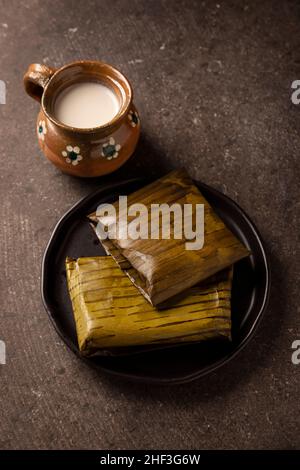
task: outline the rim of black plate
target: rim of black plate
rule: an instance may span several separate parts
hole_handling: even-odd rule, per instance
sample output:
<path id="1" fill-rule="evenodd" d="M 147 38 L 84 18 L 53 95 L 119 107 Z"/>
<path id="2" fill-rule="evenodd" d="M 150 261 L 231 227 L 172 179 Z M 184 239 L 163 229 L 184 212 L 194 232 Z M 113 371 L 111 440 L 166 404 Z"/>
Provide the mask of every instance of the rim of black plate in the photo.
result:
<path id="1" fill-rule="evenodd" d="M 249 331 L 243 340 L 238 344 L 236 348 L 214 363 L 207 366 L 198 371 L 179 377 L 170 378 L 142 376 L 131 373 L 113 370 L 81 356 L 79 351 L 70 339 L 68 335 L 64 333 L 53 317 L 52 310 L 56 309 L 52 305 L 47 293 L 48 273 L 47 267 L 50 262 L 51 249 L 56 240 L 61 225 L 65 223 L 67 219 L 71 217 L 73 213 L 92 199 L 97 198 L 107 191 L 117 190 L 117 188 L 131 184 L 144 182 L 146 184 L 152 181 L 149 178 L 137 177 L 113 183 L 108 183 L 76 202 L 58 221 L 53 230 L 50 238 L 46 246 L 42 260 L 41 285 L 40 283 L 42 301 L 45 309 L 56 331 L 61 338 L 74 353 L 82 360 L 89 365 L 110 375 L 124 379 L 146 383 L 161 385 L 172 385 L 187 383 L 202 377 L 218 369 L 236 357 L 244 348 L 253 337 L 256 330 L 262 319 L 267 306 L 270 294 L 271 280 L 271 275 L 270 268 L 262 238 L 256 226 L 242 208 L 231 198 L 220 191 L 200 181 L 194 180 L 195 184 L 213 193 L 218 197 L 223 198 L 237 210 L 250 227 L 260 248 L 265 270 L 265 281 L 266 285 L 262 303 L 254 321 Z"/>

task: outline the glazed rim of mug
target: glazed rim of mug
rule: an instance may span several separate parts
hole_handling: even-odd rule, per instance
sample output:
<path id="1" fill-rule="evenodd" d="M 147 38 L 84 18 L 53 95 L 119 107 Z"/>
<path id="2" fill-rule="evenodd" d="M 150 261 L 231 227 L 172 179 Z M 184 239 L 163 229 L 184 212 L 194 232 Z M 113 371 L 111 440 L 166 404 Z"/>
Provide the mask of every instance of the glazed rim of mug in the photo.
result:
<path id="1" fill-rule="evenodd" d="M 133 93 L 132 88 L 127 78 L 117 69 L 112 66 L 100 61 L 87 61 L 76 61 L 68 64 L 58 69 L 51 77 L 45 87 L 41 101 L 41 105 L 44 113 L 50 121 L 59 127 L 65 130 L 74 131 L 82 133 L 86 133 L 95 132 L 101 130 L 105 130 L 117 126 L 127 114 L 131 106 Z M 111 120 L 104 124 L 99 126 L 88 128 L 79 128 L 67 125 L 58 120 L 54 116 L 54 108 L 56 99 L 61 92 L 70 86 L 78 83 L 87 81 L 100 83 L 107 86 L 116 94 L 120 104 L 119 111 Z M 73 69 L 72 74 L 70 69 Z"/>

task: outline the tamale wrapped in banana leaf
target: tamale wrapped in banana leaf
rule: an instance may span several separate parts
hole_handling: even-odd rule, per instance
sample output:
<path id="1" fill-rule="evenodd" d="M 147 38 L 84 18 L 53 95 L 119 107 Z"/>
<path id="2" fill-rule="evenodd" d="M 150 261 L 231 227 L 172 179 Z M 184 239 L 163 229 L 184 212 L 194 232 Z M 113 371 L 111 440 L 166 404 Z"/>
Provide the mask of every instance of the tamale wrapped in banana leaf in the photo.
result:
<path id="1" fill-rule="evenodd" d="M 73 308 L 80 352 L 84 355 L 91 355 L 102 349 L 116 348 L 141 345 L 154 345 L 200 341 L 213 338 L 231 339 L 231 311 L 230 306 L 232 269 L 225 270 L 203 284 L 194 287 L 166 302 L 158 309 L 149 304 L 111 257 L 99 257 L 72 259 L 67 257 L 66 264 L 68 287 Z"/>
<path id="2" fill-rule="evenodd" d="M 242 258 L 249 255 L 249 251 L 232 233 L 214 211 L 193 182 L 185 170 L 181 169 L 172 172 L 160 179 L 129 195 L 127 201 L 128 206 L 141 202 L 148 210 L 148 228 L 151 224 L 150 217 L 152 204 L 166 204 L 170 207 L 174 204 L 179 204 L 183 209 L 185 205 L 191 204 L 194 217 L 196 205 L 204 204 L 204 244 L 201 249 L 191 250 L 186 249 L 187 240 L 184 235 L 181 239 L 175 238 L 174 220 L 170 219 L 171 223 L 171 234 L 170 239 L 155 238 L 137 239 L 116 237 L 115 239 L 101 239 L 98 231 L 99 225 L 111 229 L 113 224 L 122 224 L 122 214 L 119 205 L 119 201 L 115 201 L 116 218 L 114 223 L 96 213 L 89 215 L 90 220 L 97 225 L 93 226 L 107 254 L 111 255 L 149 302 L 153 305 L 157 305 L 201 281 L 230 266 Z M 122 233 L 122 227 L 120 227 L 116 233 Z"/>

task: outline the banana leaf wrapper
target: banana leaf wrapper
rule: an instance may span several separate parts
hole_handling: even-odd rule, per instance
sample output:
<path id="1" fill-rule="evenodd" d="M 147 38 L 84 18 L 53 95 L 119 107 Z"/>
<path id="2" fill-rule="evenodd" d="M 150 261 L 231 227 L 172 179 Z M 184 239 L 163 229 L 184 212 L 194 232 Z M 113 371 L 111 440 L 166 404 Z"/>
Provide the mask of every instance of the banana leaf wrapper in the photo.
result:
<path id="1" fill-rule="evenodd" d="M 95 212 L 87 217 L 93 222 L 93 227 L 107 254 L 112 256 L 116 262 L 124 271 L 135 285 L 152 305 L 157 305 L 201 281 L 226 268 L 250 254 L 249 250 L 236 238 L 214 211 L 183 168 L 172 172 L 151 184 L 129 195 L 127 204 L 143 203 L 150 213 L 151 204 L 161 204 L 166 203 L 170 205 L 178 202 L 183 208 L 183 204 L 192 204 L 195 209 L 197 204 L 204 204 L 205 223 L 204 236 L 204 245 L 201 249 L 193 251 L 186 250 L 185 244 L 188 240 L 174 238 L 174 226 L 171 227 L 171 239 L 140 239 L 134 240 L 129 238 L 125 240 L 120 238 L 100 240 L 96 224 L 100 223 L 104 227 L 108 227 L 107 219 L 99 217 Z M 119 202 L 114 204 L 117 223 L 119 219 Z M 150 226 L 150 215 L 149 215 L 148 226 Z"/>
<path id="2" fill-rule="evenodd" d="M 76 326 L 79 349 L 82 355 L 88 356 L 95 354 L 104 349 L 124 348 L 134 346 L 151 345 L 180 344 L 217 338 L 231 340 L 231 308 L 230 304 L 232 276 L 232 269 L 226 270 L 212 278 L 205 283 L 194 287 L 166 302 L 158 309 L 149 304 L 111 257 L 94 257 L 74 259 L 67 258 L 66 263 L 67 280 Z"/>

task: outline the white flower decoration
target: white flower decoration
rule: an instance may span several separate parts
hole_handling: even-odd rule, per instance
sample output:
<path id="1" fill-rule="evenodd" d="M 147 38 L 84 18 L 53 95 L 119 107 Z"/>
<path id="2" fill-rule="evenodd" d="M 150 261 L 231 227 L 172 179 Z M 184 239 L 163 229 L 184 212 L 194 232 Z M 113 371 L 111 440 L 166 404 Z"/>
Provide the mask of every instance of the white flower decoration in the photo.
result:
<path id="1" fill-rule="evenodd" d="M 128 118 L 132 127 L 136 127 L 137 126 L 139 122 L 139 118 L 137 112 L 130 110 L 128 114 Z"/>
<path id="2" fill-rule="evenodd" d="M 107 141 L 104 145 L 103 143 L 101 155 L 108 160 L 110 160 L 118 157 L 121 146 L 120 144 L 116 144 L 114 138 L 111 137 L 108 142 Z"/>
<path id="3" fill-rule="evenodd" d="M 45 136 L 47 134 L 47 130 L 45 121 L 44 120 L 40 120 L 38 124 L 37 129 L 39 139 L 43 140 L 44 142 Z"/>
<path id="4" fill-rule="evenodd" d="M 66 157 L 66 162 L 71 164 L 75 166 L 76 165 L 84 158 L 80 155 L 80 149 L 78 146 L 72 147 L 71 145 L 67 145 L 69 146 L 66 146 L 66 150 L 62 151 L 62 154 L 65 159 Z"/>

